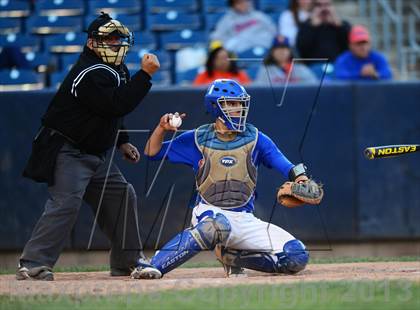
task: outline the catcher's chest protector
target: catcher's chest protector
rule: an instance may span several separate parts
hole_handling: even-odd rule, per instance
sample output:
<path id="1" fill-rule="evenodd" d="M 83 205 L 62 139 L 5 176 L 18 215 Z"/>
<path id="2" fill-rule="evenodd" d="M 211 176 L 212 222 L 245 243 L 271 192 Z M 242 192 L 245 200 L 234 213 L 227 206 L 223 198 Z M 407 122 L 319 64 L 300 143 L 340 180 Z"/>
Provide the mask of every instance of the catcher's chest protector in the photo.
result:
<path id="1" fill-rule="evenodd" d="M 254 126 L 247 124 L 244 132 L 238 134 L 233 141 L 227 142 L 219 140 L 216 135 L 213 124 L 207 124 L 196 129 L 195 134 L 195 140 L 196 144 L 203 156 L 196 178 L 196 184 L 199 194 L 206 203 L 225 209 L 237 208 L 246 205 L 252 197 L 256 187 L 257 171 L 255 166 L 252 162 L 252 153 L 256 145 L 258 136 L 258 131 Z"/>

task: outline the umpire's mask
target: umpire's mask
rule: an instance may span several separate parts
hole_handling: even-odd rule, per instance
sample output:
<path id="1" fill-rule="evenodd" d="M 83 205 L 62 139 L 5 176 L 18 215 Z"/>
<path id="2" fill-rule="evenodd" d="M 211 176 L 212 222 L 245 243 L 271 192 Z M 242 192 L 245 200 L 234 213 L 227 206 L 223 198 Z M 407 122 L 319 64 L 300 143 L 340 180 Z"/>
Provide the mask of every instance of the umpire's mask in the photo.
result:
<path id="1" fill-rule="evenodd" d="M 117 66 L 122 64 L 129 48 L 133 45 L 133 36 L 126 26 L 117 20 L 112 19 L 108 14 L 102 13 L 103 14 L 92 22 L 87 30 L 89 38 L 93 39 L 92 44 L 94 50 L 99 57 L 106 63 Z"/>

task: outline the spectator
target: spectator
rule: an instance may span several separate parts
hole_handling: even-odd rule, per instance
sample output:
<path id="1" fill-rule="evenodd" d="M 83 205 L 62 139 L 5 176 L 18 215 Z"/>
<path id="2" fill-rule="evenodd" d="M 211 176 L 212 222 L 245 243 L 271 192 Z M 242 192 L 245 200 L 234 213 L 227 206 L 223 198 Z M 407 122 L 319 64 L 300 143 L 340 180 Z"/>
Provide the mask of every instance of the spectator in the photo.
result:
<path id="1" fill-rule="evenodd" d="M 391 79 L 392 75 L 389 64 L 384 56 L 380 53 L 371 49 L 371 43 L 369 31 L 364 27 L 359 25 L 353 27 L 349 36 L 349 51 L 345 52 L 337 58 L 335 65 L 335 75 L 337 79 L 346 80 L 368 80 Z"/>
<path id="2" fill-rule="evenodd" d="M 250 84 L 250 79 L 245 71 L 239 70 L 235 61 L 229 60 L 232 56 L 224 47 L 217 43 L 210 52 L 208 58 L 206 62 L 206 70 L 203 72 L 198 74 L 194 80 L 193 85 L 207 85 L 211 83 L 216 79 L 233 79 L 237 81 L 242 84 Z"/>
<path id="3" fill-rule="evenodd" d="M 263 13 L 255 10 L 253 8 L 250 0 L 229 0 L 230 9 L 218 22 L 215 30 L 210 36 L 210 40 L 220 40 L 227 50 L 238 53 L 240 53 L 256 46 L 261 46 L 267 48 L 269 48 L 273 38 L 276 34 L 276 28 L 270 17 Z"/>
<path id="4" fill-rule="evenodd" d="M 348 42 L 347 40 L 350 26 L 347 22 L 340 19 L 337 14 L 331 0 L 314 0 L 314 8 L 311 14 L 311 18 L 302 24 L 299 30 L 297 38 L 297 46 L 299 53 L 302 58 L 328 58 L 331 63 L 337 58 L 337 56 L 348 49 Z"/>
<path id="5" fill-rule="evenodd" d="M 278 31 L 279 35 L 286 37 L 289 41 L 291 46 L 294 47 L 296 43 L 296 38 L 300 25 L 304 22 L 310 17 L 310 13 L 312 8 L 312 0 L 291 0 L 289 4 L 289 9 L 282 12 L 279 18 L 278 27 Z"/>
<path id="6" fill-rule="evenodd" d="M 296 63 L 292 63 L 293 55 L 287 38 L 279 36 L 273 40 L 273 44 L 268 54 L 264 60 L 264 65 L 260 67 L 255 80 L 255 84 L 268 85 L 285 83 L 290 74 L 289 82 L 316 82 L 317 79 L 309 68 L 302 64 Z"/>

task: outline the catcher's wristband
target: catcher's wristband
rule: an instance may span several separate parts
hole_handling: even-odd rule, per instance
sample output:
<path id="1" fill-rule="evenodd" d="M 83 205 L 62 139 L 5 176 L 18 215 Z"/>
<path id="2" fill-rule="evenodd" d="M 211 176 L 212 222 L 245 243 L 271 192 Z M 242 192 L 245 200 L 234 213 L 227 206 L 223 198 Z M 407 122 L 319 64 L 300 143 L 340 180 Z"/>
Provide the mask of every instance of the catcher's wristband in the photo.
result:
<path id="1" fill-rule="evenodd" d="M 298 177 L 302 175 L 306 175 L 306 166 L 302 163 L 299 164 L 291 168 L 289 172 L 289 180 L 291 181 L 295 181 L 297 177 Z"/>

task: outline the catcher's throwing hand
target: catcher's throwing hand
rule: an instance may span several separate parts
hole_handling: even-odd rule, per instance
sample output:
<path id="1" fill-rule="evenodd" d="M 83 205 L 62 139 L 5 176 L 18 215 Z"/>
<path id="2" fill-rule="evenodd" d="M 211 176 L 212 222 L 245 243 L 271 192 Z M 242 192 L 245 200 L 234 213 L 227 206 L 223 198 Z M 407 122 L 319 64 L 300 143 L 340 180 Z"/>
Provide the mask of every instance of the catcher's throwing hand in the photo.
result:
<path id="1" fill-rule="evenodd" d="M 286 207 L 290 208 L 300 206 L 304 204 L 311 204 L 315 205 L 320 203 L 323 197 L 324 193 L 321 185 L 310 179 L 298 179 L 294 182 L 286 182 L 282 185 L 278 191 L 277 195 L 277 199 L 279 203 Z"/>
<path id="2" fill-rule="evenodd" d="M 178 127 L 171 126 L 170 121 L 170 120 L 174 115 L 171 113 L 169 113 L 162 116 L 159 123 L 159 127 L 165 130 L 166 131 L 177 131 L 178 129 Z M 183 113 L 178 116 L 182 119 L 186 117 L 186 115 L 187 114 Z"/>
<path id="3" fill-rule="evenodd" d="M 126 144 L 122 144 L 119 148 L 122 154 L 123 154 L 123 158 L 128 161 L 133 163 L 137 163 L 140 159 L 140 154 L 136 147 L 130 143 L 124 143 Z"/>

